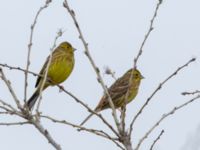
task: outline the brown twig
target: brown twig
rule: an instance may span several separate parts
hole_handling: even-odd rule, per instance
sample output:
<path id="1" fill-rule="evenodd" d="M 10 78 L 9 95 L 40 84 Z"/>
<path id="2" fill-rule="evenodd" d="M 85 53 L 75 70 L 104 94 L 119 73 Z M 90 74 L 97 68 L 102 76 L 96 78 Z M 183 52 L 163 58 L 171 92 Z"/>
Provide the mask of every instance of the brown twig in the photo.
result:
<path id="1" fill-rule="evenodd" d="M 158 2 L 154 12 L 154 14 L 150 22 L 150 25 L 148 30 L 144 38 L 140 47 L 137 55 L 135 59 L 134 57 L 134 60 L 133 69 L 136 69 L 137 67 L 137 63 L 139 59 L 142 54 L 143 50 L 143 48 L 146 42 L 154 28 L 153 29 L 154 22 L 157 16 L 158 11 L 162 3 L 162 0 L 158 0 Z M 121 114 L 121 121 L 120 123 L 122 127 L 122 131 L 125 132 L 125 125 L 126 109 L 126 105 L 128 100 L 128 96 L 129 90 L 128 90 L 125 97 L 125 101 Z M 129 81 L 130 85 L 132 81 L 133 72 L 130 77 Z"/>
<path id="2" fill-rule="evenodd" d="M 106 125 L 111 129 L 111 132 L 112 130 L 114 134 L 118 137 L 120 137 L 118 133 L 112 126 L 112 125 L 109 124 L 101 114 L 99 114 L 92 109 L 86 104 L 74 95 L 68 91 L 63 88 L 62 86 L 58 85 L 57 85 L 60 89 L 61 90 L 73 98 L 76 102 L 80 104 L 88 110 L 89 112 L 94 114 L 101 119 L 104 123 Z"/>
<path id="3" fill-rule="evenodd" d="M 1 116 L 2 115 L 4 115 L 11 114 L 9 112 L 5 111 L 0 111 Z M 0 107 L 1 109 L 1 105 Z M 3 107 L 3 109 L 4 109 L 4 108 Z"/>
<path id="4" fill-rule="evenodd" d="M 6 64 L 4 64 L 0 63 L 0 66 L 7 68 L 9 68 L 11 70 L 16 70 L 21 71 L 25 73 L 26 71 L 27 70 L 20 67 L 17 67 Z M 29 71 L 26 72 L 30 74 L 32 74 L 30 75 L 42 77 L 42 75 L 36 73 L 29 70 Z"/>
<path id="5" fill-rule="evenodd" d="M 182 92 L 181 94 L 185 96 L 186 95 L 192 95 L 199 94 L 200 92 L 199 90 L 195 90 L 197 91 L 189 92 Z"/>
<path id="6" fill-rule="evenodd" d="M 0 122 L 0 126 L 14 126 L 18 125 L 31 124 L 27 121 L 23 122 L 19 122 L 7 123 Z"/>
<path id="7" fill-rule="evenodd" d="M 38 105 L 37 106 L 36 111 L 38 114 L 39 116 L 39 109 L 42 98 L 42 94 L 43 88 L 47 79 L 47 76 L 51 61 L 52 61 L 52 56 L 54 48 L 55 50 L 57 39 L 58 41 L 58 38 L 62 36 L 63 32 L 61 29 L 60 29 L 57 33 L 56 37 L 55 37 L 53 45 L 50 49 L 50 53 L 46 69 L 45 68 L 45 73 L 43 79 L 42 84 L 40 88 L 39 95 Z"/>
<path id="8" fill-rule="evenodd" d="M 2 112 L 0 112 L 0 114 L 11 114 L 12 110 L 11 110 L 8 108 L 4 106 L 0 106 L 0 109 L 5 110 Z"/>
<path id="9" fill-rule="evenodd" d="M 44 128 L 40 122 L 36 119 L 30 119 L 30 122 L 34 125 L 36 129 L 38 129 L 39 132 L 44 136 L 45 136 L 45 137 L 52 146 L 57 150 L 62 150 L 61 146 L 54 140 L 50 134 L 47 129 Z"/>
<path id="10" fill-rule="evenodd" d="M 2 69 L 0 67 L 0 77 L 4 82 L 9 90 L 16 104 L 19 109 L 22 109 L 22 107 L 19 100 L 18 99 L 12 87 L 10 82 L 6 77 Z"/>
<path id="11" fill-rule="evenodd" d="M 196 60 L 197 59 L 193 58 L 191 59 L 186 63 L 177 69 L 169 76 L 162 82 L 158 85 L 158 86 L 150 96 L 151 97 L 148 97 L 146 101 L 136 115 L 133 119 L 130 125 L 130 129 L 129 134 L 131 135 L 133 128 L 133 126 L 135 122 L 138 117 L 143 111 L 150 101 L 154 96 L 165 84 L 166 83 L 173 77 L 177 75 L 181 70 L 188 66 L 188 65 Z"/>
<path id="12" fill-rule="evenodd" d="M 158 11 L 163 1 L 164 0 L 158 0 L 158 2 L 156 8 L 154 12 L 154 14 L 150 22 L 150 25 L 148 30 L 144 38 L 140 47 L 137 55 L 134 59 L 134 67 L 132 68 L 137 68 L 137 63 L 139 58 L 142 54 L 143 50 L 143 48 L 147 40 L 154 28 L 153 26 L 154 24 L 154 20 L 156 19 Z"/>
<path id="13" fill-rule="evenodd" d="M 109 134 L 102 130 L 92 129 L 86 128 L 79 125 L 74 124 L 69 122 L 65 120 L 59 120 L 49 116 L 45 115 L 41 115 L 41 118 L 45 118 L 52 121 L 52 122 L 66 125 L 79 129 L 82 129 L 80 130 L 84 131 L 94 134 L 98 136 L 100 136 L 104 138 L 108 139 L 115 143 L 120 149 L 125 150 L 118 142 L 115 142 L 119 139 L 117 138 L 111 137 Z"/>
<path id="14" fill-rule="evenodd" d="M 58 85 L 57 86 L 57 87 L 71 97 L 78 103 L 80 104 L 88 110 L 89 112 L 94 114 L 102 120 L 105 124 L 106 125 L 111 129 L 111 132 L 112 130 L 114 134 L 119 137 L 119 135 L 116 130 L 112 127 L 113 126 L 109 124 L 104 118 L 101 114 L 99 114 L 92 109 L 86 104 L 74 95 L 68 91 L 63 88 L 65 87 Z M 10 70 L 10 68 L 16 70 L 24 72 L 25 70 L 25 69 L 18 67 L 16 67 L 10 66 L 6 64 L 7 65 L 3 65 L 3 67 L 9 68 Z M 34 72 L 30 71 L 28 71 L 28 73 L 34 75 L 34 76 L 38 76 L 43 77 L 43 76 Z M 0 101 L 1 103 L 1 99 Z"/>
<path id="15" fill-rule="evenodd" d="M 45 5 L 41 7 L 40 8 L 37 12 L 35 17 L 33 23 L 30 28 L 31 28 L 31 31 L 29 40 L 28 49 L 27 60 L 26 65 L 25 78 L 24 93 L 24 100 L 26 103 L 27 95 L 27 91 L 28 81 L 27 83 L 28 79 L 28 73 L 30 64 L 30 60 L 31 50 L 33 43 L 33 37 L 34 31 L 37 21 L 38 18 L 40 14 L 44 9 L 48 7 L 51 2 L 51 0 L 46 0 Z"/>
<path id="16" fill-rule="evenodd" d="M 20 117 L 24 118 L 24 115 L 19 111 L 14 108 L 9 104 L 8 104 L 2 100 L 0 100 L 0 103 L 4 105 L 2 106 L 0 106 L 0 109 L 4 110 L 6 112 L 2 112 L 1 114 L 5 114 L 14 115 L 14 114 Z"/>
<path id="17" fill-rule="evenodd" d="M 61 149 L 60 145 L 55 142 L 55 141 L 51 136 L 47 130 L 48 129 L 44 129 L 44 128 L 41 123 L 40 123 L 38 118 L 34 117 L 30 112 L 23 109 L 20 109 L 20 111 L 18 111 L 9 104 L 8 104 L 2 100 L 0 100 L 0 103 L 10 108 L 11 109 L 5 108 L 7 107 L 0 106 L 4 111 L 5 109 L 6 114 L 15 115 L 20 117 L 28 121 L 20 122 L 6 123 L 4 122 L 0 123 L 0 125 L 4 125 L 9 126 L 14 125 L 18 125 L 31 124 L 35 126 L 39 131 L 49 142 L 53 147 L 55 147 L 56 150 L 61 150 Z"/>
<path id="18" fill-rule="evenodd" d="M 14 111 L 18 111 L 16 109 L 9 104 L 4 101 L 0 99 L 0 103 L 5 106 Z"/>
<path id="19" fill-rule="evenodd" d="M 120 128 L 119 120 L 118 120 L 114 104 L 113 103 L 109 93 L 107 87 L 106 87 L 102 77 L 101 77 L 99 68 L 96 65 L 89 51 L 88 44 L 83 36 L 82 32 L 78 23 L 77 19 L 76 19 L 74 11 L 70 8 L 68 3 L 67 0 L 64 0 L 63 6 L 65 7 L 63 8 L 66 8 L 72 18 L 76 28 L 79 34 L 79 37 L 83 44 L 85 49 L 85 54 L 89 60 L 97 76 L 97 79 L 98 81 L 101 85 L 104 91 L 108 97 L 108 99 L 110 106 L 112 110 L 112 114 L 116 125 L 118 129 L 118 131 L 122 130 Z"/>
<path id="20" fill-rule="evenodd" d="M 148 137 L 156 127 L 160 125 L 160 123 L 171 115 L 172 115 L 179 110 L 184 107 L 190 104 L 194 101 L 200 99 L 200 95 L 197 95 L 197 96 L 186 102 L 178 106 L 173 108 L 172 110 L 167 113 L 163 114 L 161 118 L 152 126 L 140 140 L 135 149 L 133 150 L 138 150 L 140 146 L 147 137 L 148 139 Z"/>
<path id="21" fill-rule="evenodd" d="M 155 139 L 150 148 L 150 150 L 154 150 L 153 149 L 155 145 L 160 139 L 164 132 L 164 130 L 162 130 L 156 139 Z"/>

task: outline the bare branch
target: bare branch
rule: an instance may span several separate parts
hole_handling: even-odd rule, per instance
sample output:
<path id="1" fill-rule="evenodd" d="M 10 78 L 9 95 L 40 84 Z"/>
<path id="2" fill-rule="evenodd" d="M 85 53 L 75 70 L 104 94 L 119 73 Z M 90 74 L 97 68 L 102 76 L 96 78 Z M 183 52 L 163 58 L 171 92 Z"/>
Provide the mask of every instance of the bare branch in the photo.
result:
<path id="1" fill-rule="evenodd" d="M 1 109 L 5 111 L 0 112 L 0 114 L 14 114 L 11 112 L 13 111 L 8 108 L 4 106 L 0 106 L 0 110 Z"/>
<path id="2" fill-rule="evenodd" d="M 192 95 L 199 94 L 200 92 L 199 90 L 195 90 L 197 91 L 189 92 L 182 92 L 181 94 L 185 96 L 186 95 Z"/>
<path id="3" fill-rule="evenodd" d="M 160 139 L 164 132 L 164 130 L 162 130 L 158 136 L 154 141 L 150 148 L 150 150 L 154 150 L 153 149 L 155 145 Z"/>
<path id="4" fill-rule="evenodd" d="M 143 111 L 146 106 L 147 106 L 150 101 L 154 96 L 162 87 L 165 83 L 166 83 L 173 77 L 177 75 L 180 71 L 186 67 L 191 63 L 197 60 L 194 58 L 193 58 L 186 63 L 180 67 L 176 70 L 162 82 L 158 85 L 158 86 L 150 96 L 151 97 L 148 97 L 146 101 L 139 111 L 133 119 L 130 125 L 130 129 L 129 134 L 131 135 L 133 128 L 133 126 L 135 122 L 138 117 Z"/>
<path id="5" fill-rule="evenodd" d="M 113 125 L 111 125 L 105 120 L 101 114 L 99 114 L 92 109 L 86 104 L 74 95 L 68 91 L 63 88 L 65 87 L 58 85 L 57 86 L 57 87 L 71 97 L 78 103 L 87 109 L 89 112 L 94 114 L 102 120 L 105 124 L 106 125 L 115 133 L 115 135 L 119 137 L 119 135 L 116 130 L 111 126 Z M 8 64 L 4 65 L 3 63 L 3 67 L 9 68 L 10 70 L 10 68 L 16 70 L 24 72 L 27 70 L 24 69 L 19 67 L 15 67 L 7 65 Z M 34 76 L 38 76 L 43 77 L 42 75 L 35 73 L 31 71 L 28 71 L 28 73 L 34 75 Z"/>
<path id="6" fill-rule="evenodd" d="M 154 14 L 150 22 L 150 25 L 148 30 L 144 38 L 144 40 L 143 40 L 137 55 L 135 59 L 134 58 L 134 62 L 133 69 L 136 69 L 137 67 L 137 63 L 139 58 L 142 54 L 143 50 L 143 48 L 148 38 L 153 30 L 154 21 L 157 16 L 158 11 L 162 3 L 162 0 L 158 0 L 158 2 L 154 12 Z M 125 132 L 125 123 L 126 111 L 126 107 L 128 99 L 128 96 L 129 90 L 128 90 L 125 97 L 125 102 L 123 107 L 122 108 L 121 115 L 121 119 L 120 126 L 122 126 L 122 132 Z M 132 72 L 129 80 L 129 84 L 131 84 L 132 80 L 133 73 Z"/>
<path id="7" fill-rule="evenodd" d="M 107 94 L 109 103 L 112 110 L 112 114 L 116 125 L 118 129 L 118 131 L 122 130 L 120 128 L 119 120 L 118 120 L 114 104 L 113 103 L 109 93 L 107 87 L 106 87 L 102 77 L 101 77 L 99 68 L 96 65 L 89 51 L 88 44 L 83 36 L 82 32 L 78 23 L 77 19 L 76 19 L 74 11 L 69 7 L 67 0 L 64 0 L 63 6 L 66 8 L 73 20 L 76 28 L 79 34 L 79 37 L 83 44 L 85 49 L 85 54 L 88 58 L 97 76 L 97 79 L 98 81 L 101 85 L 105 93 Z"/>
<path id="8" fill-rule="evenodd" d="M 17 67 L 11 66 L 7 64 L 4 64 L 0 63 L 0 66 L 7 68 L 9 68 L 11 70 L 16 70 L 21 71 L 25 73 L 26 71 L 27 70 L 19 67 Z M 42 77 L 42 75 L 36 73 L 31 71 L 27 71 L 27 73 L 32 74 L 30 75 Z"/>
<path id="9" fill-rule="evenodd" d="M 47 8 L 52 1 L 50 0 L 46 0 L 45 5 L 41 7 L 40 8 L 37 12 L 32 25 L 31 26 L 31 31 L 29 40 L 28 49 L 27 59 L 26 66 L 25 78 L 24 93 L 24 101 L 26 101 L 27 97 L 27 91 L 28 81 L 27 83 L 28 77 L 28 73 L 30 64 L 30 60 L 31 50 L 33 43 L 33 37 L 34 31 L 37 21 L 38 18 L 41 12 L 46 8 Z"/>
<path id="10" fill-rule="evenodd" d="M 0 103 L 5 106 L 14 111 L 18 111 L 16 109 L 9 104 L 4 101 L 0 99 Z"/>
<path id="11" fill-rule="evenodd" d="M 55 49 L 57 40 L 58 40 L 58 38 L 62 36 L 63 32 L 61 29 L 57 32 L 57 36 L 55 37 L 53 45 L 51 49 L 50 50 L 50 54 L 46 69 L 45 68 L 45 73 L 43 79 L 44 77 L 42 84 L 40 88 L 39 95 L 40 93 L 38 103 L 36 110 L 36 113 L 37 111 L 39 115 L 39 108 L 42 98 L 42 94 L 43 88 L 47 79 L 47 76 L 50 64 L 52 60 L 53 49 L 54 50 Z"/>
<path id="12" fill-rule="evenodd" d="M 109 134 L 102 130 L 92 129 L 86 128 L 79 125 L 74 124 L 69 122 L 65 120 L 60 120 L 53 118 L 49 116 L 43 115 L 41 115 L 41 118 L 45 118 L 52 121 L 52 122 L 66 125 L 79 129 L 82 129 L 80 130 L 84 131 L 94 134 L 98 136 L 100 136 L 104 138 L 108 139 L 115 143 L 120 149 L 125 150 L 118 142 L 115 142 L 119 139 L 117 138 L 111 137 Z"/>
<path id="13" fill-rule="evenodd" d="M 22 107 L 19 100 L 18 99 L 12 87 L 10 82 L 6 77 L 2 69 L 0 67 L 0 77 L 4 82 L 9 90 L 16 104 L 19 109 L 22 109 Z"/>
<path id="14" fill-rule="evenodd" d="M 162 0 L 158 0 L 158 2 L 156 8 L 154 12 L 154 14 L 150 22 L 150 25 L 148 30 L 144 38 L 144 40 L 143 40 L 138 53 L 135 59 L 134 60 L 134 67 L 132 68 L 137 68 L 137 63 L 139 58 L 142 54 L 143 50 L 143 48 L 147 40 L 154 28 L 153 29 L 154 21 L 155 20 L 159 9 L 162 3 Z"/>
<path id="15" fill-rule="evenodd" d="M 192 103 L 194 101 L 200 99 L 200 95 L 197 95 L 197 96 L 186 102 L 176 107 L 167 113 L 162 115 L 162 117 L 152 126 L 140 140 L 135 149 L 133 150 L 139 150 L 140 145 L 141 145 L 146 138 L 148 138 L 148 137 L 152 132 L 152 130 L 153 132 L 155 128 L 159 126 L 161 122 L 162 122 L 171 115 L 172 115 L 176 112 L 182 108 L 183 108 L 188 105 Z"/>
<path id="16" fill-rule="evenodd" d="M 11 114 L 9 112 L 5 111 L 0 111 L 1 116 L 2 115 L 4 115 Z M 1 109 L 2 107 L 3 106 L 0 106 Z M 3 108 L 3 109 L 4 109 L 5 108 Z"/>
<path id="17" fill-rule="evenodd" d="M 0 109 L 4 110 L 4 111 L 0 113 L 1 114 L 18 115 L 17 116 L 24 118 L 24 115 L 19 111 L 18 111 L 10 105 L 1 100 L 0 99 L 0 103 L 4 105 L 2 106 L 0 106 Z"/>
<path id="18" fill-rule="evenodd" d="M 1 123 L 0 121 L 0 126 L 11 126 L 22 125 L 29 124 L 31 123 L 27 121 L 25 122 L 20 122 L 6 123 Z"/>
<path id="19" fill-rule="evenodd" d="M 150 34 L 153 29 L 153 24 L 155 19 L 157 15 L 158 9 L 159 9 L 161 4 L 162 4 L 162 1 L 158 1 L 158 3 L 154 12 L 153 18 L 151 20 L 149 28 L 147 34 L 146 34 L 142 43 L 139 50 L 137 55 L 135 59 L 134 58 L 134 62 L 133 69 L 136 69 L 137 67 L 137 62 L 139 58 L 142 54 L 143 50 L 143 48 Z M 125 97 L 125 102 L 123 107 L 122 108 L 121 117 L 121 121 L 120 123 L 122 127 L 122 132 L 126 131 L 125 130 L 125 125 L 126 109 L 126 105 L 128 100 L 128 96 L 129 90 L 128 90 Z M 131 83 L 133 74 L 131 74 L 129 81 L 129 83 Z"/>
<path id="20" fill-rule="evenodd" d="M 65 88 L 59 85 L 57 85 L 60 89 L 61 90 L 73 98 L 76 102 L 80 104 L 87 109 L 90 113 L 94 114 L 101 119 L 104 123 L 106 125 L 111 129 L 111 132 L 112 130 L 114 134 L 119 137 L 119 135 L 116 130 L 112 127 L 113 126 L 109 124 L 101 114 L 99 114 L 89 107 L 89 106 L 79 99 L 74 95 L 68 91 L 64 89 Z"/>
<path id="21" fill-rule="evenodd" d="M 53 139 L 47 129 L 46 129 L 41 125 L 39 121 L 32 118 L 31 120 L 30 118 L 30 122 L 36 127 L 34 128 L 37 128 L 40 133 L 44 136 L 45 136 L 45 137 L 52 146 L 57 150 L 62 150 L 60 145 Z"/>

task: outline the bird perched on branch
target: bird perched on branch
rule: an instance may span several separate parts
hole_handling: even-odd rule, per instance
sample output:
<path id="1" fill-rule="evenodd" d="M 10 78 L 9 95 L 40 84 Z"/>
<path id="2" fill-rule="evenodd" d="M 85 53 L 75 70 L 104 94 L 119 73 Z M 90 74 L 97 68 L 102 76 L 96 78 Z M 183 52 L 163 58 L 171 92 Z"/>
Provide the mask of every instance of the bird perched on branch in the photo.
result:
<path id="1" fill-rule="evenodd" d="M 138 69 L 129 69 L 125 74 L 114 82 L 108 90 L 110 96 L 115 107 L 116 108 L 122 107 L 126 104 L 130 103 L 136 96 L 137 95 L 140 84 L 141 79 L 143 79 L 144 78 Z M 111 108 L 109 102 L 109 98 L 107 94 L 104 94 L 103 96 L 96 107 L 94 111 L 97 112 L 99 112 L 108 108 Z M 79 125 L 81 126 L 94 114 L 92 113 Z"/>
<path id="2" fill-rule="evenodd" d="M 74 58 L 74 52 L 75 50 L 70 43 L 66 42 L 63 42 L 52 52 L 51 59 L 48 70 L 47 69 L 47 66 L 50 59 L 50 56 L 48 57 L 41 70 L 39 74 L 42 75 L 37 78 L 36 85 L 35 84 L 36 89 L 32 96 L 30 98 L 27 102 L 27 107 L 28 107 L 30 111 L 33 107 L 40 94 L 40 91 L 42 91 L 46 89 L 47 87 L 56 85 L 61 83 L 67 79 L 71 73 L 73 69 L 75 61 Z M 44 79 L 46 69 L 47 71 L 47 76 L 45 82 Z M 43 88 L 42 86 L 43 84 Z"/>

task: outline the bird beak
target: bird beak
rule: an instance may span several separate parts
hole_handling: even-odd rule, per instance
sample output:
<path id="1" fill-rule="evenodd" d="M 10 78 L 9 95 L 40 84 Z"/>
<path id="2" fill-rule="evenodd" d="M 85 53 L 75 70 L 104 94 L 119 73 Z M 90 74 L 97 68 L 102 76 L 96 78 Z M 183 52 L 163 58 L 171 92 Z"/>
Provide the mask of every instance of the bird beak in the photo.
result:
<path id="1" fill-rule="evenodd" d="M 76 51 L 77 49 L 73 47 L 73 50 Z"/>
<path id="2" fill-rule="evenodd" d="M 141 75 L 141 79 L 145 79 L 145 77 Z"/>

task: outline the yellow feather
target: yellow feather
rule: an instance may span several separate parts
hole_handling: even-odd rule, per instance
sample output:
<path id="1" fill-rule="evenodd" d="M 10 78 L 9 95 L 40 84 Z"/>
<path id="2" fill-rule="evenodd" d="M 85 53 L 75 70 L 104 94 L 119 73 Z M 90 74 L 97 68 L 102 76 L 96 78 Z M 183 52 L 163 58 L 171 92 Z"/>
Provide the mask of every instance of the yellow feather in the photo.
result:
<path id="1" fill-rule="evenodd" d="M 42 90 L 44 90 L 50 85 L 52 86 L 61 83 L 67 79 L 71 73 L 73 69 L 75 61 L 74 58 L 74 49 L 71 45 L 71 44 L 67 42 L 63 42 L 53 51 L 51 61 L 48 70 L 47 75 L 47 79 L 49 79 L 50 80 L 46 80 L 44 86 Z M 41 77 L 38 77 L 37 81 L 36 82 L 36 90 L 32 96 L 30 98 L 27 103 L 28 108 L 31 109 L 34 105 L 39 95 L 40 90 L 43 82 L 45 80 Z M 47 69 L 47 65 L 49 60 L 49 57 L 48 57 L 42 68 L 40 72 L 40 75 L 44 76 Z"/>

